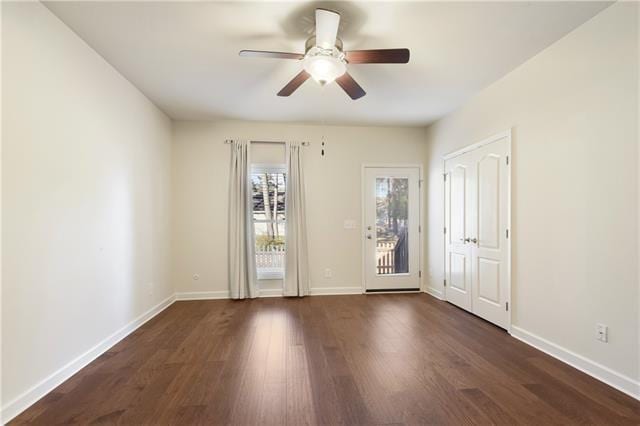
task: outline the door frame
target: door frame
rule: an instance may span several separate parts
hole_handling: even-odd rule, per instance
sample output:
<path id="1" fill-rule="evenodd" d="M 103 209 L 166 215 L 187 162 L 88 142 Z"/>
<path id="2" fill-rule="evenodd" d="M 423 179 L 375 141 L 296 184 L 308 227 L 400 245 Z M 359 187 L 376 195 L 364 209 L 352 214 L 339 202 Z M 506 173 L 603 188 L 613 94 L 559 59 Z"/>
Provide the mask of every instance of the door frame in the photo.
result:
<path id="1" fill-rule="evenodd" d="M 509 236 L 507 239 L 507 286 L 508 290 L 507 295 L 507 302 L 509 307 L 507 316 L 508 317 L 507 331 L 510 335 L 512 331 L 512 314 L 513 310 L 512 297 L 512 241 L 513 237 L 512 220 L 512 188 L 511 184 L 512 178 L 513 159 L 512 154 L 512 128 L 495 134 L 487 138 L 447 154 L 442 157 L 443 182 L 443 221 L 446 220 L 446 183 L 444 180 L 446 161 L 465 153 L 473 151 L 484 146 L 505 138 L 507 139 L 507 155 L 509 159 L 509 166 L 507 169 L 507 194 L 508 198 L 507 205 L 507 228 L 509 231 Z M 443 265 L 444 277 L 447 277 L 446 246 L 446 237 L 443 232 L 442 246 L 443 252 Z M 446 301 L 447 286 L 443 286 L 443 299 Z M 442 230 L 444 231 L 444 225 Z"/>
<path id="2" fill-rule="evenodd" d="M 367 168 L 417 168 L 419 173 L 418 182 L 418 212 L 419 222 L 418 226 L 419 232 L 418 265 L 419 269 L 418 273 L 419 279 L 419 290 L 412 293 L 421 293 L 424 291 L 423 278 L 422 274 L 423 268 L 423 254 L 424 234 L 423 230 L 424 226 L 424 213 L 423 202 L 424 198 L 422 192 L 424 190 L 423 165 L 418 163 L 363 163 L 361 166 L 361 226 L 361 290 L 362 294 L 396 293 L 392 291 L 388 292 L 383 292 L 367 293 L 366 288 L 366 249 L 365 245 L 366 233 L 365 225 L 366 221 L 365 205 L 366 206 L 365 196 L 366 182 L 365 173 Z M 405 291 L 404 293 L 411 293 Z"/>

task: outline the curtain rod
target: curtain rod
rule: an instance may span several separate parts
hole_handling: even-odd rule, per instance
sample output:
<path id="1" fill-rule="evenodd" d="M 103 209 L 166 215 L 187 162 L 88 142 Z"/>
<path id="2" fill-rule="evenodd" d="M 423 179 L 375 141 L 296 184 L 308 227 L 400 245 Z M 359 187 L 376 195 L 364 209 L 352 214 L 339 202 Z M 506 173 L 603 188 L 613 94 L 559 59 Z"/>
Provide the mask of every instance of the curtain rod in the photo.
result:
<path id="1" fill-rule="evenodd" d="M 284 144 L 287 142 L 283 141 L 276 141 L 256 140 L 252 140 L 249 142 L 253 143 L 264 144 Z M 234 140 L 225 140 L 224 144 L 232 144 Z M 309 142 L 302 142 L 301 144 L 304 146 L 309 146 L 312 144 Z"/>

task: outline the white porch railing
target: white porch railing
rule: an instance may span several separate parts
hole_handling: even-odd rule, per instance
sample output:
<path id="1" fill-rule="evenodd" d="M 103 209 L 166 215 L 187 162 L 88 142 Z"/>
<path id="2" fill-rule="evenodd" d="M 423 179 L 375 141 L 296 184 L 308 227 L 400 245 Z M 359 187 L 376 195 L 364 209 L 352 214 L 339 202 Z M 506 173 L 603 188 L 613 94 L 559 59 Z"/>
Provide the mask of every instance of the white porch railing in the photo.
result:
<path id="1" fill-rule="evenodd" d="M 278 246 L 260 247 L 256 248 L 256 265 L 257 269 L 262 270 L 276 270 L 284 268 L 284 258 L 285 250 L 283 244 Z"/>

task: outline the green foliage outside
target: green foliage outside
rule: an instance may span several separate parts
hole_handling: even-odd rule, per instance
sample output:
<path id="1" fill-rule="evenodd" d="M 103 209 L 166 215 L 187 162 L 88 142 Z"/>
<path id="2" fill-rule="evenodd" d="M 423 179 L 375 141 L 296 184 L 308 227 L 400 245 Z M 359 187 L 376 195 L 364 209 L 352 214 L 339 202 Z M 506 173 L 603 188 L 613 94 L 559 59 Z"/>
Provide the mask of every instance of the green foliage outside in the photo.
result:
<path id="1" fill-rule="evenodd" d="M 256 235 L 256 246 L 262 248 L 266 249 L 271 247 L 278 248 L 283 247 L 285 243 L 285 239 L 284 236 L 277 236 L 275 237 L 267 235 Z"/>

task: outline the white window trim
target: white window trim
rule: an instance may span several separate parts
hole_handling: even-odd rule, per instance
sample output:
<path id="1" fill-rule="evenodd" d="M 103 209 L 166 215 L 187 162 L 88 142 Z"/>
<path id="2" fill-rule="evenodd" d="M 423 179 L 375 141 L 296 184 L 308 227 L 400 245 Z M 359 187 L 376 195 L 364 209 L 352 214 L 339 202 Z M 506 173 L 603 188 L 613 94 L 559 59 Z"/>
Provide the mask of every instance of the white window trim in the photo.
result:
<path id="1" fill-rule="evenodd" d="M 260 173 L 286 173 L 286 164 L 251 164 L 251 174 Z M 257 271 L 257 280 L 280 280 L 284 279 L 284 271 L 280 272 L 272 271 Z M 269 221 L 260 219 L 256 220 L 254 218 L 253 223 L 265 223 L 272 222 L 276 224 L 284 224 L 286 221 L 278 220 L 273 220 Z"/>
<path id="2" fill-rule="evenodd" d="M 286 164 L 252 164 L 251 169 L 252 173 L 286 173 Z"/>

